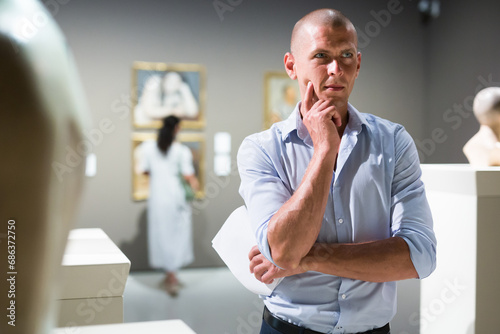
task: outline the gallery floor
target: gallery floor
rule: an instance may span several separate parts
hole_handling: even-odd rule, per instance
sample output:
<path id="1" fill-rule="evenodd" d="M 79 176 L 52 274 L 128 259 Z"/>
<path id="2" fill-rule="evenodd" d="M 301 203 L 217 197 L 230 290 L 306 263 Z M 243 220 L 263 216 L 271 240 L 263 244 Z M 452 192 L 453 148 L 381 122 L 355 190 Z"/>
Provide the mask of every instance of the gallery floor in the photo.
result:
<path id="1" fill-rule="evenodd" d="M 261 324 L 263 305 L 262 301 L 255 295 L 244 288 L 234 277 L 228 269 L 224 268 L 208 268 L 184 269 L 178 275 L 184 286 L 176 298 L 170 297 L 161 285 L 163 274 L 159 272 L 132 272 L 128 278 L 124 294 L 124 322 L 155 321 L 159 320 L 180 319 L 198 334 L 258 334 Z M 420 289 L 418 280 L 406 280 L 398 283 L 398 313 L 391 323 L 391 334 L 419 334 L 418 320 L 415 316 L 419 308 L 419 300 Z"/>
<path id="2" fill-rule="evenodd" d="M 251 334 L 259 332 L 262 314 L 263 304 L 258 297 L 244 288 L 226 268 L 201 269 L 185 269 L 178 274 L 184 286 L 177 297 L 173 298 L 160 286 L 164 275 L 159 272 L 132 272 L 129 276 L 124 294 L 124 322 L 132 322 L 151 321 L 171 319 L 181 319 L 198 334 L 233 334 L 240 333 Z"/>

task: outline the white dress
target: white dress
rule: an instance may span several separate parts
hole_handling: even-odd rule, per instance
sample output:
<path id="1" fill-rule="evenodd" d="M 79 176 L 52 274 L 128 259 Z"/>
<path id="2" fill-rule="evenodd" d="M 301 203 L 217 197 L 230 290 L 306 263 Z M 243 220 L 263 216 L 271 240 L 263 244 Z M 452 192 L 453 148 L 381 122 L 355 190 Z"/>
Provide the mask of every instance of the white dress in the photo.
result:
<path id="1" fill-rule="evenodd" d="M 179 173 L 186 175 L 194 174 L 192 159 L 192 154 L 189 148 L 177 142 L 173 143 L 165 155 L 158 149 L 156 141 L 146 141 L 141 146 L 142 170 L 150 172 L 150 190 L 148 204 L 148 229 L 149 263 L 154 268 L 159 268 L 169 272 L 174 272 L 193 261 L 192 226 L 192 212 L 190 203 L 186 201 L 184 191 L 179 177 Z"/>

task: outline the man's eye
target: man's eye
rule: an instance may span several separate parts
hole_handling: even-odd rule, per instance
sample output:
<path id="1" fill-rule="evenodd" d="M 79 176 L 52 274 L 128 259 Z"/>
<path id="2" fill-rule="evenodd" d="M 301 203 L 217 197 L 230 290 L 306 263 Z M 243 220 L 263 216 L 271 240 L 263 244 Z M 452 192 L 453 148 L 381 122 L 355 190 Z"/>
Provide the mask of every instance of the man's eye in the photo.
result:
<path id="1" fill-rule="evenodd" d="M 318 53 L 313 57 L 318 58 L 325 58 L 326 56 L 326 54 L 324 53 Z"/>
<path id="2" fill-rule="evenodd" d="M 353 55 L 353 53 L 351 52 L 344 52 L 343 54 L 342 52 L 342 57 L 347 58 L 351 58 Z"/>

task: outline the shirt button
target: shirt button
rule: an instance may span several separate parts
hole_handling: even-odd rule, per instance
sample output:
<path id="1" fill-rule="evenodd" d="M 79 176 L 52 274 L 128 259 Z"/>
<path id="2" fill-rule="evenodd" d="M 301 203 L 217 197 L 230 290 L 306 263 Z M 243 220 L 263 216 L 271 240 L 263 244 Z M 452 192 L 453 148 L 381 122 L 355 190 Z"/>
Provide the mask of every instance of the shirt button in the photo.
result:
<path id="1" fill-rule="evenodd" d="M 338 220 L 339 224 L 342 224 L 343 223 L 343 219 L 341 218 L 339 219 Z"/>
<path id="2" fill-rule="evenodd" d="M 341 299 L 346 299 L 346 295 L 344 294 L 343 293 L 341 297 L 343 298 Z"/>

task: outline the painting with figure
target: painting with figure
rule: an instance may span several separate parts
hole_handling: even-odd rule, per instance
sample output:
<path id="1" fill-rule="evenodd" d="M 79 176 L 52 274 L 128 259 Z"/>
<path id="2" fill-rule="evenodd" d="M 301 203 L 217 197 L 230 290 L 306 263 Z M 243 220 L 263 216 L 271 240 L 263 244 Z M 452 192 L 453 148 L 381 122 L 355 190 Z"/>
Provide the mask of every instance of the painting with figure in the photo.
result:
<path id="1" fill-rule="evenodd" d="M 300 99 L 299 87 L 297 81 L 290 79 L 286 72 L 267 72 L 264 79 L 265 95 L 264 122 L 264 129 L 268 129 L 273 123 L 284 120 L 289 117 Z"/>
<path id="2" fill-rule="evenodd" d="M 167 116 L 174 115 L 182 119 L 182 128 L 200 129 L 204 127 L 205 83 L 205 70 L 202 65 L 192 64 L 176 64 L 141 62 L 135 62 L 133 66 L 132 94 L 133 126 L 137 128 L 160 128 L 162 119 Z"/>
<path id="3" fill-rule="evenodd" d="M 145 141 L 156 141 L 157 137 L 157 134 L 153 132 L 142 132 L 138 133 L 134 133 L 132 137 L 132 198 L 136 201 L 143 201 L 148 199 L 149 195 L 149 176 L 143 173 L 140 162 L 142 157 L 141 146 Z M 202 199 L 205 195 L 204 191 L 205 173 L 205 158 L 204 154 L 205 150 L 205 142 L 203 134 L 193 133 L 178 133 L 176 140 L 188 147 L 191 151 L 193 159 L 193 165 L 195 170 L 195 174 L 199 181 L 200 185 L 200 189 L 195 195 L 195 199 Z"/>

